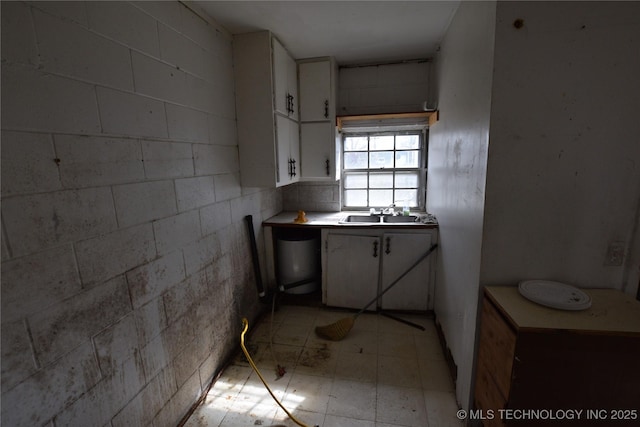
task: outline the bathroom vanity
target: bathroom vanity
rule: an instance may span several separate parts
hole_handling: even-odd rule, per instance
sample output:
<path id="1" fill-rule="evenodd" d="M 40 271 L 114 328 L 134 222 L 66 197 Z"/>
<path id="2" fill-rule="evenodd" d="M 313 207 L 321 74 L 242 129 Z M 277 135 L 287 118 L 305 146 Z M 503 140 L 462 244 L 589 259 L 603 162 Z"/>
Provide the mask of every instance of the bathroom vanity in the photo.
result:
<path id="1" fill-rule="evenodd" d="M 640 401 L 638 397 L 640 348 L 640 302 L 628 295 L 614 289 L 581 289 L 592 298 L 592 306 L 586 310 L 568 311 L 544 307 L 528 300 L 519 294 L 517 287 L 484 287 L 480 321 L 480 332 L 476 365 L 475 398 L 475 418 L 485 426 L 537 426 L 542 425 L 605 426 L 634 426 L 640 423 Z M 557 419 L 570 413 L 573 419 Z M 543 420 L 545 416 L 557 418 Z"/>

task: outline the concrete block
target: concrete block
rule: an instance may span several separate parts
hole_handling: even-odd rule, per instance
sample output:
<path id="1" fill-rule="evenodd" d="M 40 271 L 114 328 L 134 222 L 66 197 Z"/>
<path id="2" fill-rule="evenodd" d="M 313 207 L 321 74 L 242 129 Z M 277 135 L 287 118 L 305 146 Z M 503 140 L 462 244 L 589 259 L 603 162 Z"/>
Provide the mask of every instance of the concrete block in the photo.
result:
<path id="1" fill-rule="evenodd" d="M 87 340 L 85 343 L 58 360 L 52 365 L 39 371 L 6 393 L 2 395 L 2 424 L 9 426 L 28 426 L 41 425 L 58 413 L 67 405 L 78 398 L 97 383 L 100 378 L 99 371 L 91 343 Z"/>
<path id="2" fill-rule="evenodd" d="M 3 131 L 2 136 L 2 167 L 1 171 L 2 179 L 1 185 L 3 197 L 19 194 L 38 192 L 46 192 L 61 189 L 61 184 L 57 165 L 54 159 L 56 158 L 51 137 L 47 134 Z"/>
<path id="3" fill-rule="evenodd" d="M 196 175 L 207 175 L 231 173 L 239 173 L 239 162 L 237 146 L 220 146 L 212 145 L 194 144 L 193 149 Z"/>
<path id="4" fill-rule="evenodd" d="M 76 295 L 56 305 L 28 317 L 36 358 L 41 364 L 46 365 L 61 355 L 78 346 L 100 331 L 131 311 L 131 305 L 124 277 L 118 277 L 110 281 Z"/>
<path id="5" fill-rule="evenodd" d="M 109 376 L 119 368 L 126 361 L 138 353 L 138 337 L 136 329 L 135 318 L 134 314 L 130 313 L 92 338 L 94 343 L 100 369 L 103 376 Z"/>
<path id="6" fill-rule="evenodd" d="M 128 135 L 158 137 L 168 137 L 164 103 L 155 99 L 102 87 L 96 87 L 102 130 L 105 133 Z"/>
<path id="7" fill-rule="evenodd" d="M 136 323 L 136 328 L 139 340 L 142 345 L 149 343 L 152 339 L 158 336 L 162 330 L 166 328 L 167 324 L 165 311 L 162 297 L 160 296 L 135 310 L 134 314 Z"/>
<path id="8" fill-rule="evenodd" d="M 57 156 L 59 160 L 60 178 L 65 187 L 77 188 L 135 182 L 144 180 L 144 168 L 142 160 L 142 153 L 139 141 L 134 139 L 126 139 L 63 135 L 54 136 Z"/>
<path id="9" fill-rule="evenodd" d="M 40 130 L 51 132 L 95 133 L 101 132 L 101 128 L 97 109 L 95 89 L 93 85 L 66 78 L 45 73 L 30 67 L 10 65 L 3 62 L 2 67 L 2 126 L 7 129 Z"/>
<path id="10" fill-rule="evenodd" d="M 68 244 L 9 261 L 2 264 L 1 278 L 2 322 L 16 320 L 37 312 L 62 301 L 78 293 L 82 290 L 74 254 L 73 247 Z"/>
<path id="11" fill-rule="evenodd" d="M 64 426 L 103 426 L 108 424 L 113 416 L 131 399 L 137 394 L 144 384 L 144 377 L 138 355 L 127 360 L 115 370 L 113 374 L 104 378 L 90 390 L 55 417 L 56 424 Z"/>
<path id="12" fill-rule="evenodd" d="M 198 380 L 198 386 L 200 386 L 200 381 L 198 367 L 203 360 L 198 359 L 198 354 L 197 347 L 198 341 L 195 337 L 193 340 L 183 347 L 182 351 L 173 361 L 173 366 L 177 385 L 180 387 L 195 374 L 197 374 Z"/>
<path id="13" fill-rule="evenodd" d="M 189 99 L 186 95 L 186 80 L 185 73 L 173 66 L 164 63 L 160 61 L 137 52 L 133 51 L 131 53 L 136 92 L 142 94 L 166 101 L 185 105 L 189 104 Z"/>
<path id="14" fill-rule="evenodd" d="M 161 427 L 172 427 L 178 424 L 181 418 L 186 414 L 188 410 L 198 399 L 202 392 L 199 380 L 198 372 L 196 371 L 184 383 L 168 403 L 164 406 L 153 420 L 154 426 Z"/>
<path id="15" fill-rule="evenodd" d="M 33 24 L 30 6 L 20 2 L 8 2 L 2 4 L 1 23 L 2 53 L 2 59 L 6 61 L 34 65 L 39 64 L 35 33 L 33 29 Z"/>
<path id="16" fill-rule="evenodd" d="M 167 329 L 163 333 L 165 340 L 166 347 L 169 360 L 175 359 L 182 351 L 185 346 L 195 338 L 196 334 L 196 327 L 192 310 L 188 310 L 186 313 L 168 325 Z"/>
<path id="17" fill-rule="evenodd" d="M 199 77 L 187 74 L 185 76 L 185 95 L 189 102 L 189 106 L 196 109 L 209 113 L 213 112 L 216 93 L 215 94 L 214 84 L 207 81 Z M 235 110 L 231 111 L 226 111 L 226 116 L 235 118 Z M 223 83 L 232 86 L 232 84 Z M 228 82 L 232 80 L 224 80 Z"/>
<path id="18" fill-rule="evenodd" d="M 204 207 L 200 210 L 200 214 L 202 230 L 202 234 L 206 236 L 226 227 L 231 224 L 231 210 L 229 201 L 222 201 L 209 206 Z"/>
<path id="19" fill-rule="evenodd" d="M 111 278 L 124 273 L 135 267 L 148 262 L 156 257 L 156 250 L 153 232 L 151 224 L 143 224 L 138 226 L 122 229 L 94 238 L 76 243 L 75 246 L 79 270 L 85 287 Z"/>
<path id="20" fill-rule="evenodd" d="M 65 20 L 72 21 L 86 27 L 88 26 L 86 10 L 84 2 L 66 1 L 34 1 L 30 3 L 35 9 L 44 11 L 49 14 Z"/>
<path id="21" fill-rule="evenodd" d="M 133 5 L 123 2 L 87 2 L 86 4 L 89 28 L 123 44 L 156 57 L 159 55 L 158 31 L 155 19 Z"/>
<path id="22" fill-rule="evenodd" d="M 214 59 L 211 53 L 207 51 L 190 39 L 171 28 L 165 25 L 159 24 L 158 29 L 160 44 L 160 58 L 169 63 L 174 65 L 179 68 L 197 76 L 205 80 L 215 78 L 214 69 Z"/>
<path id="23" fill-rule="evenodd" d="M 37 367 L 32 356 L 32 352 L 27 325 L 24 319 L 13 321 L 8 321 L 3 318 L 1 325 L 1 355 L 2 359 L 1 378 L 2 395 L 14 387 L 37 371 Z"/>
<path id="24" fill-rule="evenodd" d="M 129 49 L 71 22 L 34 10 L 33 14 L 35 27 L 38 35 L 38 49 L 42 69 L 47 72 L 66 75 L 83 80 L 126 90 L 133 90 L 133 79 Z"/>
<path id="25" fill-rule="evenodd" d="M 116 228 L 116 222 L 112 196 L 109 188 L 93 188 L 89 189 L 62 191 L 25 196 L 3 200 L 2 205 L 3 220 L 6 228 L 8 241 L 14 256 L 20 256 L 67 242 L 81 240 L 102 233 L 106 233 Z"/>
<path id="26" fill-rule="evenodd" d="M 177 213 L 174 186 L 172 181 L 156 181 L 152 182 L 122 185 L 113 187 L 113 194 L 119 227 L 125 227 L 169 216 Z"/>
<path id="27" fill-rule="evenodd" d="M 156 179 L 193 176 L 194 172 L 193 157 L 191 144 L 187 143 L 178 143 L 155 141 L 142 141 L 142 148 L 144 163 L 145 174 L 148 179 Z"/>
<path id="28" fill-rule="evenodd" d="M 198 272 L 216 260 L 220 256 L 221 252 L 219 240 L 217 234 L 211 234 L 187 246 L 183 249 L 187 275 L 190 275 Z"/>
<path id="29" fill-rule="evenodd" d="M 216 30 L 206 21 L 186 7 L 181 4 L 181 21 L 182 25 L 179 31 L 187 37 L 206 50 L 212 52 L 215 48 L 213 44 L 216 39 Z M 228 42 L 230 45 L 230 40 Z"/>
<path id="30" fill-rule="evenodd" d="M 228 145 L 237 146 L 238 144 L 236 123 L 235 119 L 211 114 L 209 116 L 209 138 L 211 143 L 218 145 Z"/>
<path id="31" fill-rule="evenodd" d="M 165 342 L 164 333 L 161 334 L 152 339 L 148 344 L 141 349 L 141 356 L 145 374 L 147 378 L 156 376 L 159 373 L 169 365 L 170 359 Z"/>
<path id="32" fill-rule="evenodd" d="M 223 117 L 232 118 L 235 111 L 235 94 L 233 86 L 225 84 L 221 84 L 220 82 L 213 82 L 212 87 L 211 99 L 213 103 L 212 107 L 209 111 L 215 115 L 218 115 Z"/>
<path id="33" fill-rule="evenodd" d="M 214 178 L 211 175 L 202 177 L 179 179 L 175 181 L 176 195 L 178 207 L 178 211 L 185 211 L 211 204 L 215 202 Z"/>
<path id="34" fill-rule="evenodd" d="M 242 187 L 240 181 L 240 173 L 230 173 L 228 174 L 214 175 L 214 185 L 216 193 L 216 201 L 230 200 L 241 196 L 242 192 Z"/>
<path id="35" fill-rule="evenodd" d="M 259 193 L 255 193 L 251 194 L 230 200 L 232 223 L 239 223 L 244 221 L 245 216 L 252 215 L 254 222 L 254 228 L 256 232 L 261 228 L 260 217 L 260 198 Z"/>
<path id="36" fill-rule="evenodd" d="M 182 251 L 176 251 L 127 273 L 127 279 L 129 286 L 132 301 L 135 308 L 140 307 L 150 301 L 159 296 L 171 286 L 180 282 L 185 278 L 185 271 Z"/>
<path id="37" fill-rule="evenodd" d="M 166 104 L 167 119 L 169 136 L 171 139 L 191 141 L 202 143 L 209 143 L 208 130 L 208 123 L 207 114 L 204 112 L 172 104 Z"/>
<path id="38" fill-rule="evenodd" d="M 145 426 L 150 424 L 153 418 L 171 397 L 177 389 L 172 369 L 164 369 L 151 379 L 145 387 L 113 418 L 112 423 L 113 427 Z"/>
<path id="39" fill-rule="evenodd" d="M 197 240 L 201 237 L 200 221 L 198 211 L 194 210 L 153 222 L 153 226 L 157 250 L 159 255 L 163 255 L 187 245 Z"/>
<path id="40" fill-rule="evenodd" d="M 148 14 L 160 22 L 175 29 L 181 28 L 180 8 L 184 6 L 176 2 L 159 2 L 139 1 L 135 1 L 131 3 L 136 7 Z"/>

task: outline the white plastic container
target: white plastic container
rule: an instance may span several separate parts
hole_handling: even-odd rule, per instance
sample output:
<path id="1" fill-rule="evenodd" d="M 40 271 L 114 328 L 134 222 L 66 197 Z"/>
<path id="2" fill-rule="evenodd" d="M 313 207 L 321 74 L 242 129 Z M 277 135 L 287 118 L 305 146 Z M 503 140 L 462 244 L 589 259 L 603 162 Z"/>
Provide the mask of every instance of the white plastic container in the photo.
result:
<path id="1" fill-rule="evenodd" d="M 285 293 L 296 294 L 307 294 L 316 291 L 319 287 L 319 273 L 320 269 L 318 253 L 319 247 L 319 238 L 313 238 L 298 239 L 288 238 L 282 238 L 277 241 L 278 273 L 278 285 L 281 286 L 290 284 L 304 280 L 313 278 L 314 280 L 308 283 L 286 290 Z"/>

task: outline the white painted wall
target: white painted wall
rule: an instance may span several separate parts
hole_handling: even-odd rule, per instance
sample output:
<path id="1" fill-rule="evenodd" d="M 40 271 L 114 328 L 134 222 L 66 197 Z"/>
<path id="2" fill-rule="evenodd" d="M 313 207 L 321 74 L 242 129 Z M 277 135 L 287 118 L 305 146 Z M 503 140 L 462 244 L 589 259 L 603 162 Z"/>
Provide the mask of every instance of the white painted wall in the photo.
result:
<path id="1" fill-rule="evenodd" d="M 495 64 L 491 117 L 491 130 L 482 257 L 481 284 L 514 284 L 523 279 L 542 278 L 570 283 L 580 287 L 602 287 L 622 289 L 635 294 L 638 284 L 640 255 L 637 251 L 638 208 L 640 204 L 640 122 L 637 117 L 640 107 L 640 2 L 498 2 L 497 14 Z M 608 265 L 607 251 L 610 244 L 619 244 L 626 253 L 625 263 L 617 266 Z M 523 19 L 524 26 L 519 30 L 513 27 L 515 19 Z"/>
<path id="2" fill-rule="evenodd" d="M 458 369 L 456 388 L 457 399 L 463 407 L 468 407 L 472 375 L 477 304 L 481 261 L 480 252 L 482 237 L 487 159 L 489 141 L 490 107 L 494 45 L 495 2 L 462 2 L 443 41 L 436 65 L 439 120 L 430 130 L 427 193 L 427 210 L 435 214 L 439 221 L 440 241 L 435 296 L 435 311 Z"/>
<path id="3" fill-rule="evenodd" d="M 242 188 L 239 179 L 231 37 L 222 28 L 175 2 L 2 2 L 2 309 L 2 424 L 14 426 L 48 425 L 175 426 L 237 346 L 243 315 L 253 319 L 259 311 L 244 216 L 251 214 L 260 240 L 261 221 L 281 211 L 280 191 Z"/>
<path id="4" fill-rule="evenodd" d="M 543 278 L 565 281 L 579 286 L 616 288 L 635 295 L 637 291 L 640 263 L 639 203 L 640 199 L 640 123 L 635 116 L 640 109 L 640 2 L 501 2 L 495 3 L 463 2 L 450 26 L 437 61 L 437 88 L 441 120 L 431 128 L 427 207 L 439 217 L 441 238 L 435 309 L 458 369 L 457 396 L 463 408 L 471 403 L 476 316 L 480 286 L 487 284 L 516 285 L 520 279 Z M 607 251 L 612 242 L 621 246 L 625 256 L 622 266 L 609 266 Z M 524 26 L 517 30 L 512 24 L 522 18 Z"/>

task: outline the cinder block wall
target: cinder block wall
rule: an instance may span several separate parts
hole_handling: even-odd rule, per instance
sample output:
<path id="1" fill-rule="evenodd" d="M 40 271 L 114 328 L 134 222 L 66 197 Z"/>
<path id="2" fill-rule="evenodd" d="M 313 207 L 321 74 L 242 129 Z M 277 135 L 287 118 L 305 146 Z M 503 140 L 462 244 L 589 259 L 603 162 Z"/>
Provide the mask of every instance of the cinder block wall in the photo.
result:
<path id="1" fill-rule="evenodd" d="M 173 426 L 184 415 L 237 344 L 243 315 L 253 319 L 259 311 L 244 216 L 251 214 L 258 234 L 261 220 L 281 211 L 280 191 L 243 188 L 239 184 L 231 37 L 211 20 L 205 20 L 179 2 L 2 2 L 2 397 L 2 424 L 9 426 Z"/>

